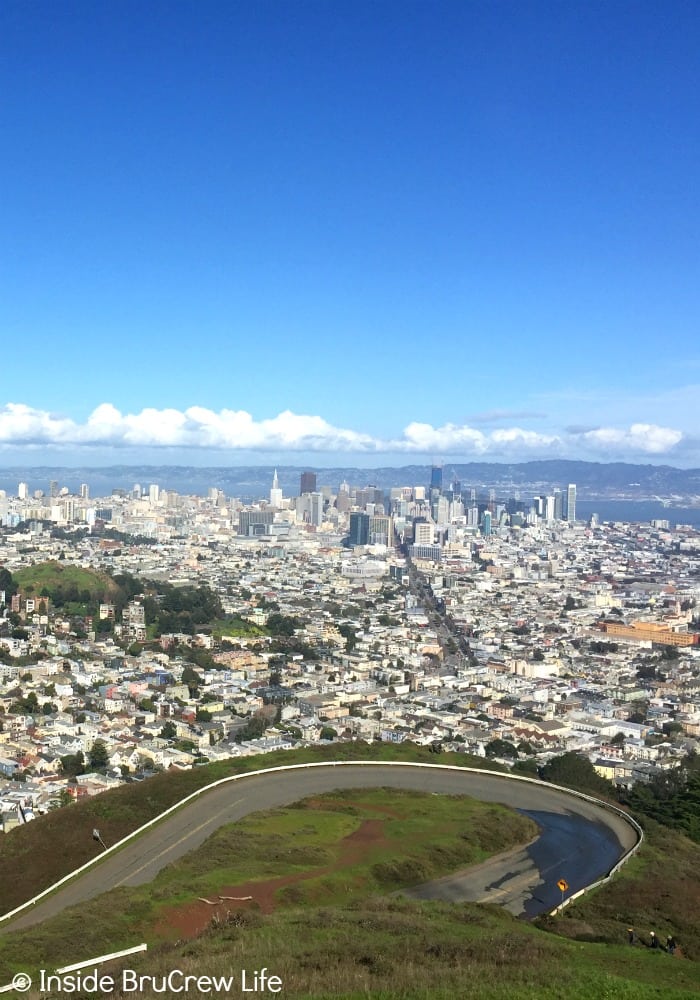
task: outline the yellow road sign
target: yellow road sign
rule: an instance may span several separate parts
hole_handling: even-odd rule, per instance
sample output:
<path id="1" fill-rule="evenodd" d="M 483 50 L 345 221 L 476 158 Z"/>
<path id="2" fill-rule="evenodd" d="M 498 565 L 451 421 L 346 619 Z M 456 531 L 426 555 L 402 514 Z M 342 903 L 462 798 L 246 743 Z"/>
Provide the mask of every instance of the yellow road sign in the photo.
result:
<path id="1" fill-rule="evenodd" d="M 569 886 L 566 880 L 564 879 L 560 879 L 557 883 L 558 886 L 562 893 L 568 890 Z"/>

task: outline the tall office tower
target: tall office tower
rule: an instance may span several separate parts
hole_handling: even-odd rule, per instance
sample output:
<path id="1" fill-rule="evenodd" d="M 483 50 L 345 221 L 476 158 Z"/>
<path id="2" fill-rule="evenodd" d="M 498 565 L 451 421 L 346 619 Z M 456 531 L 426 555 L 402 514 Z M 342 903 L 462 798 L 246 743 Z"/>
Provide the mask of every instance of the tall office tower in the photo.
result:
<path id="1" fill-rule="evenodd" d="M 317 527 L 319 527 L 323 522 L 323 511 L 324 507 L 323 496 L 320 492 L 312 492 L 310 496 L 309 519 L 309 523 Z"/>
<path id="2" fill-rule="evenodd" d="M 546 521 L 551 522 L 555 520 L 555 496 L 545 496 L 545 505 L 544 516 Z"/>
<path id="3" fill-rule="evenodd" d="M 430 491 L 442 492 L 443 474 L 443 468 L 439 465 L 433 465 L 431 469 L 430 487 Z"/>
<path id="4" fill-rule="evenodd" d="M 81 499 L 89 499 L 89 488 L 88 484 L 84 483 L 80 485 L 80 495 Z"/>
<path id="5" fill-rule="evenodd" d="M 492 516 L 489 511 L 485 511 L 483 515 L 482 524 L 482 532 L 485 537 L 489 537 L 492 532 Z"/>
<path id="6" fill-rule="evenodd" d="M 283 494 L 279 484 L 277 470 L 275 469 L 272 483 L 272 487 L 270 491 L 270 505 L 275 508 L 279 509 L 282 504 Z"/>
<path id="7" fill-rule="evenodd" d="M 555 488 L 553 492 L 554 498 L 554 516 L 555 520 L 563 520 L 563 495 L 561 489 Z"/>
<path id="8" fill-rule="evenodd" d="M 21 482 L 18 485 L 17 495 L 20 500 L 24 500 L 28 499 L 29 492 L 29 488 L 27 483 Z"/>
<path id="9" fill-rule="evenodd" d="M 151 484 L 149 487 L 149 500 L 151 504 L 158 504 L 160 492 L 158 484 Z"/>
<path id="10" fill-rule="evenodd" d="M 316 473 L 310 471 L 306 471 L 301 474 L 300 483 L 300 494 L 313 493 L 317 491 L 317 478 Z"/>
<path id="11" fill-rule="evenodd" d="M 479 516 L 479 509 L 477 505 L 471 505 L 467 510 L 467 525 L 470 527 L 475 528 L 478 526 Z"/>
<path id="12" fill-rule="evenodd" d="M 131 494 L 132 498 L 137 500 L 142 498 L 142 489 L 141 484 L 135 483 L 132 488 Z"/>
<path id="13" fill-rule="evenodd" d="M 441 527 L 446 526 L 449 522 L 450 504 L 448 500 L 445 496 L 440 496 L 435 505 L 435 511 L 433 515 L 435 522 Z"/>
<path id="14" fill-rule="evenodd" d="M 387 516 L 382 515 L 370 516 L 369 535 L 371 544 L 380 544 L 388 546 L 393 545 L 393 525 L 392 518 Z"/>
<path id="15" fill-rule="evenodd" d="M 359 512 L 354 512 L 350 514 L 349 535 L 349 542 L 350 546 L 369 545 L 370 525 L 370 515 Z"/>
<path id="16" fill-rule="evenodd" d="M 464 517 L 465 510 L 464 503 L 458 495 L 450 504 L 449 514 L 450 520 L 458 518 Z"/>
<path id="17" fill-rule="evenodd" d="M 57 498 L 59 491 L 58 485 L 58 481 L 52 480 L 49 485 L 50 487 L 49 494 L 51 498 Z"/>
<path id="18" fill-rule="evenodd" d="M 576 484 L 569 484 L 567 489 L 566 520 L 570 523 L 574 523 L 576 519 Z"/>

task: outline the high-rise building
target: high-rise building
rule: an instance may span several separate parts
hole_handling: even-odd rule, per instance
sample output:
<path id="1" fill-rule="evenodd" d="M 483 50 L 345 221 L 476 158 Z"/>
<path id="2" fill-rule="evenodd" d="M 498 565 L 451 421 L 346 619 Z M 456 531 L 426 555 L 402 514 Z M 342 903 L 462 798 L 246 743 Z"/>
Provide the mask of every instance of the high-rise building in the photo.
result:
<path id="1" fill-rule="evenodd" d="M 270 492 L 270 505 L 278 510 L 282 504 L 283 494 L 279 484 L 277 471 L 275 468 L 272 485 Z"/>
<path id="2" fill-rule="evenodd" d="M 317 491 L 317 478 L 316 473 L 309 471 L 305 471 L 301 474 L 300 483 L 300 494 L 313 493 Z"/>
<path id="3" fill-rule="evenodd" d="M 442 492 L 443 474 L 443 468 L 439 465 L 433 465 L 431 469 L 430 487 L 430 491 Z"/>
<path id="4" fill-rule="evenodd" d="M 324 498 L 320 492 L 315 491 L 310 494 L 309 519 L 309 523 L 317 527 L 319 527 L 323 522 Z"/>
<path id="5" fill-rule="evenodd" d="M 354 512 L 350 514 L 349 535 L 349 542 L 350 546 L 365 545 L 369 544 L 370 526 L 370 517 L 367 513 Z"/>
<path id="6" fill-rule="evenodd" d="M 84 483 L 80 485 L 80 495 L 81 499 L 89 499 L 89 488 L 88 484 Z"/>
<path id="7" fill-rule="evenodd" d="M 567 489 L 566 520 L 570 523 L 574 523 L 576 519 L 576 484 L 569 484 Z"/>
<path id="8" fill-rule="evenodd" d="M 369 534 L 371 544 L 380 544 L 389 546 L 393 544 L 393 533 L 392 518 L 388 516 L 380 515 L 370 516 Z"/>
<path id="9" fill-rule="evenodd" d="M 59 492 L 58 482 L 54 480 L 51 480 L 49 486 L 49 494 L 51 498 L 55 498 L 58 496 Z"/>
<path id="10" fill-rule="evenodd" d="M 563 519 L 563 495 L 561 489 L 555 488 L 553 492 L 554 496 L 554 518 L 559 521 Z"/>
<path id="11" fill-rule="evenodd" d="M 413 536 L 414 544 L 419 545 L 431 545 L 434 540 L 434 524 L 424 519 L 414 519 L 413 526 Z"/>

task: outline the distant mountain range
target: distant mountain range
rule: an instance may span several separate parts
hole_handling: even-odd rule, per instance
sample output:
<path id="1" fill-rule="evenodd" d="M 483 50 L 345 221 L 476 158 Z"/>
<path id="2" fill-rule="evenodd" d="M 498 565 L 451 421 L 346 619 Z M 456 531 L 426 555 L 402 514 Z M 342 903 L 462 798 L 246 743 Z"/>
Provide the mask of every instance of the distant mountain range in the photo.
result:
<path id="1" fill-rule="evenodd" d="M 557 460 L 502 464 L 474 462 L 466 464 L 446 463 L 443 468 L 443 482 L 446 489 L 455 478 L 463 488 L 474 488 L 478 491 L 493 488 L 501 495 L 540 493 L 557 486 L 564 487 L 569 483 L 577 483 L 579 499 L 619 498 L 636 499 L 674 497 L 678 500 L 700 500 L 700 469 L 681 469 L 663 466 Z M 16 497 L 18 482 L 26 482 L 31 492 L 41 489 L 47 494 L 52 481 L 76 494 L 82 482 L 88 484 L 91 496 L 109 496 L 114 489 L 130 490 L 135 483 L 147 488 L 150 483 L 181 493 L 204 495 L 214 486 L 229 495 L 249 499 L 263 498 L 269 494 L 274 472 L 274 466 L 191 467 L 187 466 L 125 466 L 99 468 L 37 467 L 8 467 L 0 469 L 0 488 Z M 277 466 L 280 485 L 285 495 L 298 495 L 301 472 L 316 471 L 318 487 L 329 485 L 335 492 L 342 481 L 357 487 L 372 485 L 381 488 L 430 484 L 431 466 L 409 465 L 401 467 L 358 468 L 347 466 L 317 468 L 290 466 Z"/>

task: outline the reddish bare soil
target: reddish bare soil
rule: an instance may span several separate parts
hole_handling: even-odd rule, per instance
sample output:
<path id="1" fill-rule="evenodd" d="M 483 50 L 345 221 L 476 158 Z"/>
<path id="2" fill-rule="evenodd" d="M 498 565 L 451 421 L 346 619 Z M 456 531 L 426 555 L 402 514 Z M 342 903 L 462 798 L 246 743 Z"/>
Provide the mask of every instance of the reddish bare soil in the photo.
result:
<path id="1" fill-rule="evenodd" d="M 249 909 L 264 913 L 271 913 L 279 903 L 276 897 L 279 890 L 297 883 L 343 869 L 362 860 L 370 847 L 387 845 L 383 819 L 364 820 L 358 829 L 341 841 L 340 857 L 333 865 L 267 880 L 222 887 L 219 891 L 220 897 L 235 897 L 223 899 L 212 896 L 209 902 L 199 901 L 165 910 L 155 929 L 159 937 L 182 940 L 195 937 L 203 932 L 217 916 L 223 920 L 230 912 Z"/>

